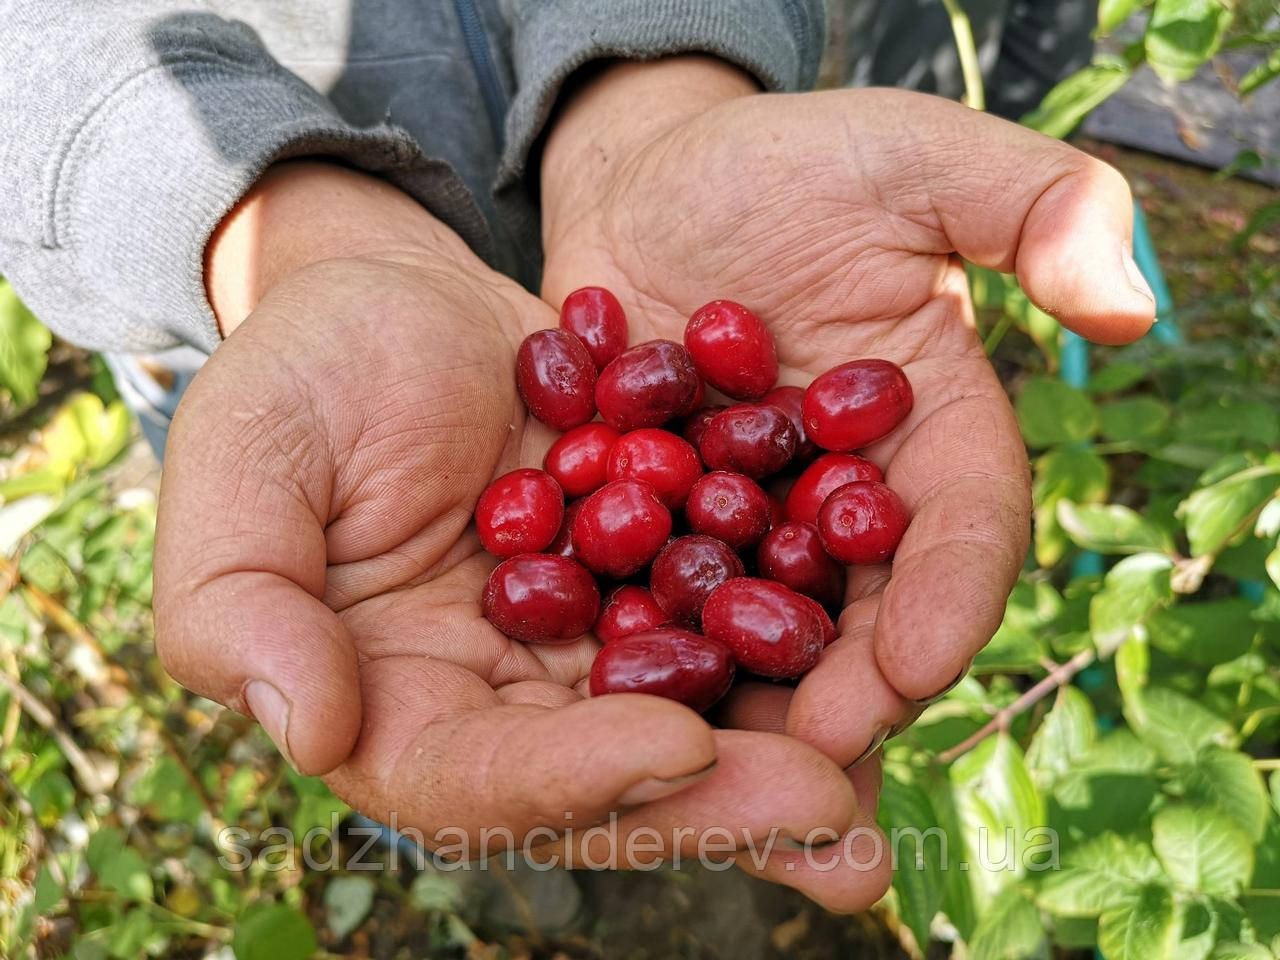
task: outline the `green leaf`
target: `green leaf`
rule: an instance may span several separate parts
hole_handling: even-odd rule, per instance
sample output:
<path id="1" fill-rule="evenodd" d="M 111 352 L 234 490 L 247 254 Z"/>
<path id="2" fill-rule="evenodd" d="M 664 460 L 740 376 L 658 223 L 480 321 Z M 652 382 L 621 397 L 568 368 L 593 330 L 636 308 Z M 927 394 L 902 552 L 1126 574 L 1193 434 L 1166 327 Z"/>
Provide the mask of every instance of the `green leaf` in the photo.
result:
<path id="1" fill-rule="evenodd" d="M 1087 388 L 1090 393 L 1102 394 L 1122 391 L 1146 379 L 1151 375 L 1150 365 L 1118 360 L 1110 363 L 1094 373 Z"/>
<path id="2" fill-rule="evenodd" d="M 1023 116 L 1020 121 L 1024 125 L 1056 138 L 1064 138 L 1074 130 L 1091 111 L 1123 86 L 1130 76 L 1130 68 L 1122 62 L 1098 62 L 1082 68 L 1053 87 L 1036 108 Z"/>
<path id="3" fill-rule="evenodd" d="M 1105 576 L 1102 589 L 1092 599 L 1090 606 L 1090 625 L 1096 647 L 1103 656 L 1109 655 L 1129 637 L 1145 638 L 1145 621 L 1157 609 L 1172 602 L 1174 596 L 1171 584 L 1172 560 L 1163 554 L 1141 553 L 1124 559 L 1115 565 Z"/>
<path id="4" fill-rule="evenodd" d="M 1193 699 L 1164 686 L 1149 686 L 1135 691 L 1125 698 L 1124 713 L 1135 733 L 1169 762 L 1189 763 L 1194 761 L 1200 749 L 1210 745 L 1233 747 L 1237 735 L 1229 723 Z"/>
<path id="5" fill-rule="evenodd" d="M 1079 845 L 1063 860 L 1062 869 L 1045 875 L 1036 900 L 1042 908 L 1056 915 L 1072 917 L 1098 916 L 1110 907 L 1139 899 L 1144 885 L 1160 880 L 1163 871 L 1150 846 L 1139 839 L 1106 832 Z"/>
<path id="6" fill-rule="evenodd" d="M 1099 407 L 1100 435 L 1112 441 L 1128 441 L 1137 442 L 1160 437 L 1172 416 L 1168 406 L 1153 398 L 1144 396 L 1116 400 Z"/>
<path id="7" fill-rule="evenodd" d="M 1179 604 L 1153 612 L 1146 623 L 1150 644 L 1171 657 L 1211 667 L 1242 656 L 1251 646 L 1259 625 L 1252 619 L 1252 604 L 1245 598 L 1234 597 L 1219 600 Z"/>
<path id="8" fill-rule="evenodd" d="M 1138 897 L 1105 910 L 1100 916 L 1098 949 L 1109 960 L 1163 960 L 1172 952 L 1180 936 L 1171 890 L 1155 883 L 1141 887 Z"/>
<path id="9" fill-rule="evenodd" d="M 1239 81 L 1238 91 L 1241 96 L 1247 96 L 1280 75 L 1280 46 L 1271 51 L 1268 57 L 1253 68 Z"/>
<path id="10" fill-rule="evenodd" d="M 35 400 L 38 386 L 45 372 L 48 352 L 52 342 L 51 334 L 20 301 L 13 289 L 7 282 L 0 280 L 0 386 L 8 391 L 18 406 L 27 406 Z"/>
<path id="11" fill-rule="evenodd" d="M 1194 892 L 1232 897 L 1240 892 L 1253 871 L 1253 849 L 1249 839 L 1233 821 L 1213 811 L 1177 804 L 1163 809 L 1156 814 L 1152 824 L 1153 846 L 1168 875 L 1177 884 Z"/>
<path id="12" fill-rule="evenodd" d="M 140 901 L 151 900 L 153 895 L 153 885 L 146 863 L 136 850 L 125 846 L 123 834 L 113 828 L 102 828 L 92 835 L 86 851 L 86 861 L 103 889 L 113 890 L 128 898 Z"/>
<path id="13" fill-rule="evenodd" d="M 1144 46 L 1148 61 L 1166 83 L 1173 83 L 1190 78 L 1220 47 L 1224 33 L 1231 20 L 1231 10 L 1216 0 L 1156 0 L 1155 7 L 1144 36 Z"/>
<path id="14" fill-rule="evenodd" d="M 38 873 L 34 889 L 34 909 L 38 915 L 47 916 L 55 905 L 62 899 L 64 893 L 61 886 L 55 879 L 47 864 L 42 864 Z"/>
<path id="15" fill-rule="evenodd" d="M 1100 0 L 1098 7 L 1098 19 L 1097 36 L 1105 36 L 1123 23 L 1135 12 L 1148 4 L 1152 0 Z"/>
<path id="16" fill-rule="evenodd" d="M 1234 821 L 1255 844 L 1262 839 L 1268 820 L 1268 794 L 1260 776 L 1248 754 L 1214 745 L 1209 745 L 1200 750 L 1186 769 L 1183 786 L 1184 799 L 1191 804 L 1215 810 Z"/>
<path id="17" fill-rule="evenodd" d="M 370 877 L 358 875 L 340 875 L 332 879 L 326 886 L 324 892 L 324 902 L 326 913 L 326 923 L 336 938 L 343 939 L 360 925 L 372 907 L 376 886 Z"/>
<path id="18" fill-rule="evenodd" d="M 969 956 L 974 960 L 1018 960 L 1038 954 L 1044 945 L 1045 935 L 1038 911 L 1019 887 L 1013 886 L 1001 891 L 980 918 L 970 942 Z"/>
<path id="19" fill-rule="evenodd" d="M 1105 498 L 1109 485 L 1110 472 L 1105 460 L 1089 450 L 1054 449 L 1035 460 L 1035 478 L 1033 490 L 1035 506 L 1035 552 L 1038 565 L 1049 568 L 1060 560 L 1067 546 L 1066 536 L 1057 521 L 1056 504 L 1064 498 L 1077 503 L 1099 502 Z"/>
<path id="20" fill-rule="evenodd" d="M 410 900 L 417 909 L 425 911 L 436 911 L 455 912 L 462 906 L 464 898 L 462 890 L 455 876 L 450 873 L 442 873 L 428 868 L 416 877 L 410 889 Z"/>
<path id="21" fill-rule="evenodd" d="M 1212 960 L 1275 960 L 1275 954 L 1266 947 L 1260 944 L 1230 943 L 1219 943 L 1214 949 L 1210 956 Z"/>
<path id="22" fill-rule="evenodd" d="M 1280 466 L 1268 463 L 1241 471 L 1194 492 L 1178 506 L 1177 515 L 1184 522 L 1192 553 L 1197 556 L 1217 553 L 1235 538 L 1251 530 L 1253 516 L 1280 490 Z"/>
<path id="23" fill-rule="evenodd" d="M 1256 234 L 1267 229 L 1274 223 L 1280 223 L 1280 202 L 1273 202 L 1265 205 L 1254 211 L 1244 228 L 1233 238 L 1232 245 L 1237 251 L 1243 250 L 1250 239 Z"/>
<path id="24" fill-rule="evenodd" d="M 1276 545 L 1278 546 L 1268 554 L 1265 563 L 1265 569 L 1272 582 L 1278 587 L 1280 587 L 1280 545 Z"/>
<path id="25" fill-rule="evenodd" d="M 1039 785 L 1046 787 L 1074 768 L 1096 741 L 1097 727 L 1095 712 L 1087 696 L 1075 687 L 1065 686 L 1059 689 L 1053 709 L 1047 714 L 1031 740 L 1026 756 L 1027 766 Z"/>
<path id="26" fill-rule="evenodd" d="M 231 946 L 237 960 L 305 960 L 315 952 L 317 945 L 314 929 L 306 916 L 283 904 L 259 901 L 246 908 L 239 917 Z"/>
<path id="27" fill-rule="evenodd" d="M 878 820 L 882 828 L 893 842 L 892 848 L 899 859 L 892 885 L 897 895 L 899 914 L 923 950 L 930 941 L 930 927 L 943 902 L 944 884 L 942 858 L 943 842 L 932 839 L 928 831 L 938 827 L 938 820 L 927 792 L 917 785 L 900 779 L 890 770 L 885 770 L 881 792 Z"/>
<path id="28" fill-rule="evenodd" d="M 1064 499 L 1057 504 L 1057 518 L 1060 525 L 1074 543 L 1083 548 L 1106 554 L 1127 554 L 1148 551 L 1172 552 L 1173 545 L 1166 532 L 1130 508 L 1116 504 L 1080 504 Z"/>
<path id="29" fill-rule="evenodd" d="M 182 823 L 191 823 L 198 819 L 203 811 L 203 804 L 176 761 L 167 755 L 161 755 L 133 785 L 129 793 L 130 802 L 145 808 L 150 815 L 158 820 Z"/>
<path id="30" fill-rule="evenodd" d="M 1027 381 L 1017 399 L 1015 407 L 1024 438 L 1030 447 L 1046 447 L 1062 444 L 1081 442 L 1093 436 L 1098 427 L 1098 412 L 1090 398 L 1080 391 L 1056 379 L 1040 377 Z"/>

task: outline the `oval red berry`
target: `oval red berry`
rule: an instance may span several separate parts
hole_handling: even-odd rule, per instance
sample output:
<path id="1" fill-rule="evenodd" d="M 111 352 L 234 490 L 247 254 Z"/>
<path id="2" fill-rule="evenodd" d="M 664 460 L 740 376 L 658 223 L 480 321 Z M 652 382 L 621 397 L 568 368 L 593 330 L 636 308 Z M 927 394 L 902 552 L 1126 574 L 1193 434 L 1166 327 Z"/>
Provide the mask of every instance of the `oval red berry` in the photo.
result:
<path id="1" fill-rule="evenodd" d="M 757 544 L 768 530 L 770 523 L 770 507 L 768 497 L 762 488 L 748 477 L 739 474 L 717 471 L 701 476 L 693 485 L 685 509 L 686 518 L 694 531 L 718 539 L 739 550 Z"/>
<path id="2" fill-rule="evenodd" d="M 788 519 L 816 525 L 817 514 L 823 502 L 831 492 L 847 483 L 862 480 L 883 481 L 883 476 L 879 467 L 865 458 L 852 454 L 827 453 L 815 460 L 796 480 L 789 491 L 785 503 Z"/>
<path id="3" fill-rule="evenodd" d="M 698 401 L 700 378 L 687 351 L 679 344 L 666 340 L 652 340 L 624 351 L 601 371 L 595 387 L 595 402 L 603 419 L 617 430 L 625 432 L 646 427 L 657 427 L 677 417 L 685 416 L 694 409 Z"/>
<path id="4" fill-rule="evenodd" d="M 909 523 L 908 513 L 901 499 L 885 484 L 872 481 L 857 481 L 838 488 L 829 495 L 819 512 L 817 526 L 824 548 L 835 559 L 848 565 L 880 563 L 892 557 Z"/>
<path id="5" fill-rule="evenodd" d="M 561 329 L 538 330 L 524 339 L 517 353 L 516 376 L 519 394 L 533 416 L 554 429 L 565 431 L 591 420 L 595 413 L 596 368 L 586 348 L 576 336 Z"/>
<path id="6" fill-rule="evenodd" d="M 705 711 L 727 692 L 733 680 L 734 666 L 730 651 L 723 645 L 689 631 L 673 628 L 660 628 L 631 635 L 607 644 L 598 652 L 590 673 L 589 687 L 592 697 L 613 693 L 641 693 L 665 697 L 682 703 L 699 712 Z"/>
<path id="7" fill-rule="evenodd" d="M 743 577 L 727 581 L 712 592 L 703 610 L 703 628 L 706 636 L 730 647 L 737 664 L 764 677 L 785 678 L 798 676 L 815 666 L 823 647 L 824 631 L 808 600 L 780 584 L 767 580 Z"/>
<path id="8" fill-rule="evenodd" d="M 608 290 L 602 287 L 588 286 L 574 291 L 566 297 L 560 312 L 560 326 L 578 337 L 583 343 L 597 368 L 601 369 L 627 348 L 628 332 L 625 312 L 616 297 Z"/>
<path id="9" fill-rule="evenodd" d="M 761 478 L 781 471 L 793 458 L 796 447 L 796 432 L 786 414 L 776 407 L 762 404 L 738 404 L 720 412 L 707 423 L 701 435 L 700 452 L 703 460 L 710 469 L 742 473 L 753 478 Z"/>
<path id="10" fill-rule="evenodd" d="M 906 418 L 913 406 L 913 393 L 905 372 L 895 364 L 882 359 L 865 359 L 845 363 L 820 375 L 806 390 L 802 406 L 804 426 L 808 438 L 824 449 L 843 452 L 866 446 L 884 437 Z"/>
<path id="11" fill-rule="evenodd" d="M 575 519 L 571 535 L 574 556 L 595 573 L 616 579 L 626 578 L 649 564 L 668 539 L 672 528 L 672 516 L 648 483 L 625 479 L 610 482 L 585 499 Z"/>
<path id="12" fill-rule="evenodd" d="M 485 549 L 500 558 L 541 551 L 553 541 L 560 527 L 564 511 L 564 498 L 560 487 L 549 474 L 541 470 L 528 468 L 512 471 L 496 479 L 480 496 L 475 513 L 475 523 L 480 540 Z"/>
<path id="13" fill-rule="evenodd" d="M 773 339 L 760 319 L 751 311 L 740 304 L 726 300 L 715 300 L 701 307 L 692 315 L 685 329 L 684 342 L 700 374 L 714 387 L 730 397 L 739 400 L 755 400 L 765 395 L 775 384 L 778 374 L 778 363 Z"/>
<path id="14" fill-rule="evenodd" d="M 673 433 L 654 428 L 645 428 L 625 434 L 615 443 L 609 454 L 607 465 L 608 480 L 635 479 L 651 484 L 664 504 L 670 509 L 683 509 L 692 485 L 703 473 L 702 463 L 697 452 L 688 442 Z"/>
<path id="15" fill-rule="evenodd" d="M 608 478 L 607 469 L 609 451 L 621 435 L 609 425 L 598 422 L 590 422 L 571 429 L 555 441 L 544 458 L 544 468 L 560 485 L 566 496 L 572 498 L 584 496 L 604 485 Z"/>
<path id="16" fill-rule="evenodd" d="M 601 642 L 607 643 L 632 634 L 649 630 L 668 622 L 670 618 L 647 589 L 633 585 L 622 585 L 613 590 L 604 601 L 603 608 L 594 628 L 594 633 Z"/>
<path id="17" fill-rule="evenodd" d="M 667 614 L 669 619 L 695 625 L 700 622 L 703 607 L 710 593 L 723 582 L 744 575 L 742 560 L 727 544 L 709 536 L 693 534 L 680 537 L 667 544 L 654 560 L 650 573 L 650 589 L 654 599 Z"/>
<path id="18" fill-rule="evenodd" d="M 835 607 L 843 598 L 845 583 L 845 572 L 825 551 L 816 528 L 810 524 L 791 521 L 772 528 L 759 545 L 757 552 L 757 564 L 761 576 L 780 583 L 796 592 L 812 598 L 822 604 Z"/>
<path id="19" fill-rule="evenodd" d="M 596 583 L 590 572 L 574 560 L 547 554 L 525 554 L 502 561 L 490 574 L 482 595 L 482 612 L 486 619 L 509 638 L 529 643 L 568 643 L 585 634 L 597 620 L 600 598 Z"/>

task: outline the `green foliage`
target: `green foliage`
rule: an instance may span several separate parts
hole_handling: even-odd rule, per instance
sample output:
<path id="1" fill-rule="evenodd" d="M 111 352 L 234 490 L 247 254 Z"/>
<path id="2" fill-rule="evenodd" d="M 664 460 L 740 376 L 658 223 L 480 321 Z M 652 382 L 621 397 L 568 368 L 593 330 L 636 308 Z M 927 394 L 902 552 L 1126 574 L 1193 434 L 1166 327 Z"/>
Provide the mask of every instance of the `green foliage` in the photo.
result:
<path id="1" fill-rule="evenodd" d="M 52 341 L 51 334 L 21 302 L 9 284 L 0 278 L 0 388 L 8 393 L 14 404 L 22 408 L 35 400 L 37 387 L 45 372 L 48 352 Z"/>

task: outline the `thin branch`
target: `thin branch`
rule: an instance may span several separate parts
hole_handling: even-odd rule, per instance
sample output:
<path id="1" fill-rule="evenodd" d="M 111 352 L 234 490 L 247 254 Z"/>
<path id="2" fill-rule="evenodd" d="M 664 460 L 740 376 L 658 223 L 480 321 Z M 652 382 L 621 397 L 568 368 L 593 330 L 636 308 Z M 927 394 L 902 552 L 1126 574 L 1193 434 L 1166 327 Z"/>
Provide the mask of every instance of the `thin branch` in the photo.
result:
<path id="1" fill-rule="evenodd" d="M 976 110 L 985 110 L 985 98 L 981 68 L 969 18 L 957 0 L 941 0 L 948 14 L 956 45 L 966 91 L 965 104 Z"/>
<path id="2" fill-rule="evenodd" d="M 6 673 L 0 672 L 0 682 L 19 703 L 25 712 L 52 737 L 72 767 L 86 792 L 95 797 L 105 794 L 106 790 L 96 768 L 69 734 L 63 729 L 54 713 L 19 681 L 15 680 Z"/>

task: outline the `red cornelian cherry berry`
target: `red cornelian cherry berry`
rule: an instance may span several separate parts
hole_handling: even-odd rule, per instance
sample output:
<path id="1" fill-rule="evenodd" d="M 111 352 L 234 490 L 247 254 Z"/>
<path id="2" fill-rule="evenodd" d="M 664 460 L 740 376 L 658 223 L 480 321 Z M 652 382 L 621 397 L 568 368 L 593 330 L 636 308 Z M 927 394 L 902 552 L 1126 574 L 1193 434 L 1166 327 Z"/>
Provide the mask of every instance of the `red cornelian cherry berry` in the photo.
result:
<path id="1" fill-rule="evenodd" d="M 815 600 L 809 597 L 799 594 L 809 604 L 815 615 L 819 619 L 822 630 L 824 647 L 833 642 L 837 637 L 837 632 L 834 622 L 825 608 Z"/>
<path id="2" fill-rule="evenodd" d="M 734 671 L 733 657 L 724 645 L 683 629 L 667 627 L 633 634 L 606 644 L 597 654 L 590 672 L 589 687 L 592 697 L 613 693 L 642 693 L 665 697 L 682 703 L 699 712 L 705 711 L 727 692 L 732 682 Z"/>
<path id="3" fill-rule="evenodd" d="M 585 634 L 597 620 L 600 601 L 598 587 L 590 572 L 574 560 L 552 555 L 531 553 L 507 559 L 498 565 L 489 576 L 482 595 L 482 612 L 486 619 L 509 638 L 528 643 L 568 643 Z"/>
<path id="4" fill-rule="evenodd" d="M 695 534 L 680 537 L 667 544 L 655 559 L 650 571 L 650 590 L 654 599 L 672 620 L 695 625 L 700 622 L 703 607 L 709 594 L 723 582 L 744 575 L 743 562 L 728 544 L 708 536 Z"/>
<path id="5" fill-rule="evenodd" d="M 884 437 L 906 418 L 913 406 L 912 388 L 903 370 L 891 362 L 879 359 L 863 359 L 842 364 L 820 375 L 806 390 L 802 406 L 804 426 L 807 436 L 822 449 L 845 452 L 866 446 Z"/>
<path id="6" fill-rule="evenodd" d="M 608 643 L 632 634 L 650 630 L 670 621 L 670 617 L 658 604 L 650 592 L 642 587 L 626 584 L 615 588 L 606 598 L 593 632 L 602 643 Z"/>
<path id="7" fill-rule="evenodd" d="M 696 450 L 685 440 L 675 434 L 655 428 L 644 428 L 623 435 L 612 447 L 607 461 L 607 475 L 609 481 L 628 478 L 644 481 L 651 484 L 664 504 L 670 509 L 683 509 L 693 483 L 703 474 L 702 462 Z"/>
<path id="8" fill-rule="evenodd" d="M 843 597 L 845 585 L 845 572 L 824 550 L 816 528 L 810 524 L 792 521 L 773 528 L 760 543 L 757 552 L 757 566 L 761 576 L 780 583 L 797 592 L 829 606 L 838 605 Z"/>
<path id="9" fill-rule="evenodd" d="M 554 429 L 565 431 L 591 420 L 595 413 L 596 368 L 582 341 L 569 332 L 558 329 L 544 329 L 530 334 L 521 344 L 517 353 L 516 377 L 519 394 L 533 416 Z"/>
<path id="10" fill-rule="evenodd" d="M 611 482 L 584 499 L 581 511 L 577 514 L 571 534 L 574 556 L 594 573 L 616 579 L 626 578 L 648 565 L 665 543 L 672 529 L 671 513 L 661 502 L 652 486 L 642 481 L 624 479 Z"/>
<path id="11" fill-rule="evenodd" d="M 684 439 L 696 449 L 700 449 L 701 439 L 708 423 L 721 411 L 727 409 L 727 405 L 719 404 L 711 404 L 698 407 L 684 422 L 681 433 Z"/>
<path id="12" fill-rule="evenodd" d="M 865 458 L 852 454 L 827 453 L 819 457 L 798 477 L 788 493 L 785 503 L 788 520 L 816 524 L 818 512 L 827 496 L 833 491 L 844 484 L 862 480 L 883 482 L 883 474 L 878 466 Z"/>
<path id="13" fill-rule="evenodd" d="M 585 496 L 602 486 L 608 481 L 607 468 L 609 452 L 621 434 L 605 423 L 590 422 L 571 429 L 554 442 L 544 458 L 544 468 L 560 485 L 569 498 Z"/>
<path id="14" fill-rule="evenodd" d="M 820 452 L 818 447 L 808 438 L 803 425 L 802 405 L 805 389 L 797 386 L 779 386 L 767 393 L 760 402 L 777 408 L 786 414 L 797 434 L 798 439 L 794 461 L 798 463 L 806 463 L 814 459 Z"/>
<path id="15" fill-rule="evenodd" d="M 586 286 L 570 293 L 562 305 L 559 326 L 580 338 L 598 369 L 602 369 L 627 348 L 628 331 L 625 313 L 617 298 L 607 289 L 595 286 Z"/>
<path id="16" fill-rule="evenodd" d="M 536 469 L 517 469 L 498 478 L 480 495 L 475 512 L 475 525 L 484 549 L 500 558 L 541 551 L 551 543 L 560 527 L 564 510 L 564 498 L 560 487 L 548 473 Z"/>
<path id="17" fill-rule="evenodd" d="M 760 319 L 746 307 L 728 300 L 715 300 L 701 307 L 692 315 L 685 329 L 684 342 L 699 372 L 709 384 L 733 399 L 742 400 L 756 400 L 763 396 L 775 385 L 778 375 L 778 363 L 773 339 Z"/>
<path id="18" fill-rule="evenodd" d="M 908 513 L 901 499 L 886 485 L 873 481 L 857 481 L 839 487 L 828 496 L 819 512 L 817 527 L 823 546 L 832 557 L 845 564 L 869 564 L 882 562 L 892 557 L 909 523 Z"/>
<path id="19" fill-rule="evenodd" d="M 792 460 L 796 447 L 796 432 L 786 414 L 774 406 L 759 404 L 738 404 L 720 412 L 708 422 L 702 433 L 699 450 L 703 460 L 710 469 L 741 473 L 757 479 L 780 471 Z"/>
<path id="20" fill-rule="evenodd" d="M 705 636 L 729 646 L 738 665 L 759 675 L 774 678 L 795 677 L 812 668 L 817 662 L 823 646 L 824 629 L 807 599 L 779 583 L 762 579 L 743 577 L 727 581 L 712 592 L 703 610 L 703 627 Z"/>
<path id="21" fill-rule="evenodd" d="M 648 427 L 657 427 L 677 417 L 685 416 L 693 410 L 698 401 L 700 378 L 688 353 L 682 345 L 668 340 L 653 340 L 630 348 L 619 355 L 601 371 L 595 387 L 595 403 L 605 422 L 622 432 Z"/>
<path id="22" fill-rule="evenodd" d="M 567 558 L 574 557 L 572 545 L 572 529 L 574 521 L 585 500 L 579 499 L 565 505 L 563 517 L 559 530 L 551 543 L 546 547 L 544 552 Z"/>
<path id="23" fill-rule="evenodd" d="M 694 531 L 720 540 L 737 550 L 753 546 L 760 541 L 769 528 L 770 514 L 768 496 L 761 487 L 745 475 L 719 471 L 703 475 L 693 484 L 685 509 L 686 518 Z"/>

